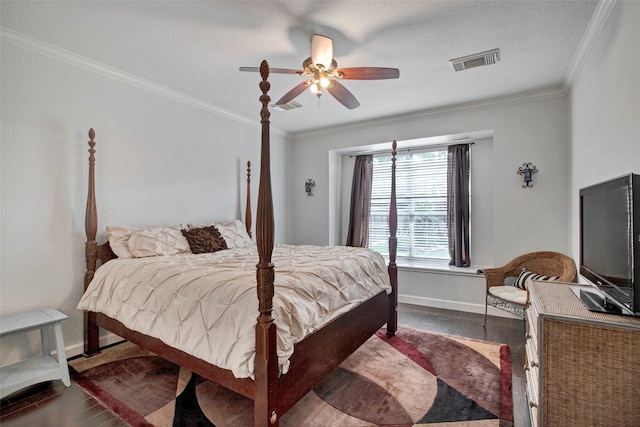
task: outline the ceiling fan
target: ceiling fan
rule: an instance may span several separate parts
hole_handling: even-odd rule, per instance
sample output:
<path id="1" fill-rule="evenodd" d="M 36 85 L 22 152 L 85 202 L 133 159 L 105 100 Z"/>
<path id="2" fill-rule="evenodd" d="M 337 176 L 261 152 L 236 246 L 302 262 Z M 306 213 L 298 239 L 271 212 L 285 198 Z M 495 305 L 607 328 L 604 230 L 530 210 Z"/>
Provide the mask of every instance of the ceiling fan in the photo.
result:
<path id="1" fill-rule="evenodd" d="M 279 68 L 270 68 L 270 72 L 274 73 L 291 74 L 308 77 L 308 79 L 300 83 L 283 96 L 275 105 L 287 104 L 308 88 L 319 98 L 325 89 L 342 104 L 349 109 L 357 108 L 360 104 L 353 94 L 342 85 L 338 80 L 374 80 L 399 78 L 399 70 L 395 68 L 369 67 L 337 68 L 337 63 L 333 57 L 332 39 L 325 36 L 314 34 L 311 41 L 311 56 L 303 62 L 303 70 L 298 70 Z M 240 71 L 259 72 L 259 67 L 240 67 Z"/>

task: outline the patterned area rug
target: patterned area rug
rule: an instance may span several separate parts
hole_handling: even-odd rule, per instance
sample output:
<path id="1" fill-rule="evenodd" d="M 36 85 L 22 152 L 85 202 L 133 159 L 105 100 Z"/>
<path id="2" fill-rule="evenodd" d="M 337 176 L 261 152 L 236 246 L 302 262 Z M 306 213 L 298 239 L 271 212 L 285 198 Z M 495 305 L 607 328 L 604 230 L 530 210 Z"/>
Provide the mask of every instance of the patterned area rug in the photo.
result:
<path id="1" fill-rule="evenodd" d="M 509 427 L 513 425 L 510 354 L 508 346 L 400 327 L 398 336 L 388 338 L 382 331 L 376 334 L 281 418 L 282 427 L 357 427 L 380 426 L 407 427 L 444 424 L 448 426 L 499 426 Z M 132 426 L 253 427 L 252 401 L 176 366 L 129 343 L 123 343 L 108 349 L 94 357 L 75 359 L 70 362 L 74 381 L 105 404 Z"/>

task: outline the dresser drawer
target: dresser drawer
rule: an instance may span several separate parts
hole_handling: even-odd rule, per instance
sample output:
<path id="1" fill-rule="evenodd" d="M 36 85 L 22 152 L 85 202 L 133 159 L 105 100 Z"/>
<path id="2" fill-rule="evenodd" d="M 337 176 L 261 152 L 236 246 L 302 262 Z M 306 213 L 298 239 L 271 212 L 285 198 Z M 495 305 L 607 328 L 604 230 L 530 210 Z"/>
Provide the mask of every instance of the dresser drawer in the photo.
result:
<path id="1" fill-rule="evenodd" d="M 525 344 L 527 347 L 531 347 L 531 350 L 526 350 L 536 354 L 539 352 L 538 348 L 538 338 L 536 329 L 531 327 L 527 320 L 527 329 L 525 337 Z"/>
<path id="2" fill-rule="evenodd" d="M 525 312 L 526 316 L 526 332 L 527 344 L 530 340 L 535 346 L 536 354 L 538 350 L 538 330 L 537 332 L 538 324 L 538 314 L 534 304 L 528 304 Z"/>
<path id="3" fill-rule="evenodd" d="M 526 354 L 526 361 L 525 368 L 537 368 L 539 365 L 539 355 L 532 339 L 528 339 L 525 346 Z"/>
<path id="4" fill-rule="evenodd" d="M 525 369 L 527 389 L 531 391 L 532 395 L 530 396 L 530 400 L 537 404 L 538 403 L 539 377 L 539 368 L 537 360 L 537 355 L 533 355 L 527 350 L 526 358 L 526 362 Z"/>
<path id="5" fill-rule="evenodd" d="M 538 319 L 539 315 L 535 303 L 531 301 L 530 296 L 525 311 L 526 330 L 525 341 L 525 376 L 527 404 L 529 410 L 532 426 L 536 427 L 538 423 L 539 393 L 539 368 Z"/>
<path id="6" fill-rule="evenodd" d="M 533 426 L 537 426 L 538 416 L 539 399 L 538 390 L 538 369 L 535 367 L 525 369 L 526 383 L 527 405 L 529 409 L 531 417 L 531 422 Z"/>

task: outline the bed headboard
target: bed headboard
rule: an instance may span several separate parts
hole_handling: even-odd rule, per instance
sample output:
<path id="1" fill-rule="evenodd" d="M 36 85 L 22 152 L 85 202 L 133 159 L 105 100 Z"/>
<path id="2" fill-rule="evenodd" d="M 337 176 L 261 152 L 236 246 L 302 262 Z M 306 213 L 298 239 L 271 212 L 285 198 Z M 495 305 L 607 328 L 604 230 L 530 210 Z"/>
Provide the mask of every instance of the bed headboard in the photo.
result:
<path id="1" fill-rule="evenodd" d="M 86 269 L 84 281 L 84 286 L 85 290 L 93 278 L 96 268 L 100 265 L 108 261 L 117 257 L 111 248 L 108 241 L 106 243 L 98 245 L 96 241 L 96 237 L 98 224 L 95 189 L 95 136 L 95 132 L 92 127 L 89 131 L 89 163 L 88 192 L 85 216 L 85 226 L 86 240 L 85 247 Z"/>
<path id="2" fill-rule="evenodd" d="M 95 131 L 92 127 L 88 132 L 89 138 L 89 162 L 88 191 L 85 215 L 85 232 L 86 236 L 85 251 L 86 268 L 84 280 L 85 291 L 93 278 L 96 270 L 99 266 L 113 259 L 117 258 L 108 241 L 101 244 L 97 244 L 96 238 L 98 226 L 97 208 L 95 186 L 95 167 L 96 161 L 95 156 L 96 150 Z M 247 186 L 246 201 L 245 224 L 248 235 L 252 238 L 251 226 L 252 226 L 250 186 L 251 188 L 251 162 L 247 161 Z"/>

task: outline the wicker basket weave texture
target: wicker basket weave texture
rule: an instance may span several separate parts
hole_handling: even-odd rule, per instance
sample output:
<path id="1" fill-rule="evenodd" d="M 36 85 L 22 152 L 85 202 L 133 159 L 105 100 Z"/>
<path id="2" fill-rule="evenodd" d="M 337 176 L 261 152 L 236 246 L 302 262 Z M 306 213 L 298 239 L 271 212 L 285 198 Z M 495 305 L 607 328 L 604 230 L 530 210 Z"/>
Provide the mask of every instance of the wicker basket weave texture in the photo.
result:
<path id="1" fill-rule="evenodd" d="M 533 335 L 542 334 L 541 345 L 535 349 L 544 353 L 539 356 L 541 375 L 542 402 L 540 406 L 544 426 L 604 426 L 640 426 L 640 342 L 640 318 L 589 311 L 570 288 L 581 285 L 569 283 L 539 282 L 534 281 L 529 288 L 532 296 L 532 305 Z"/>
<path id="2" fill-rule="evenodd" d="M 601 322 L 607 322 L 619 326 L 627 325 L 629 327 L 640 331 L 640 317 L 625 316 L 589 311 L 575 295 L 570 288 L 580 285 L 573 283 L 540 282 L 534 281 L 531 286 L 535 288 L 535 294 L 537 295 L 542 311 L 548 314 L 556 314 L 564 316 L 573 316 L 585 320 L 591 320 Z M 584 286 L 588 289 L 592 289 L 590 286 Z"/>
<path id="3" fill-rule="evenodd" d="M 547 426 L 640 426 L 640 343 L 640 332 L 632 330 L 562 321 L 549 319 L 545 324 L 545 356 L 546 366 L 544 380 L 546 393 L 542 407 L 544 411 L 543 418 Z"/>
<path id="4" fill-rule="evenodd" d="M 563 282 L 574 282 L 577 272 L 575 262 L 569 257 L 561 253 L 549 251 L 539 251 L 525 254 L 517 257 L 501 267 L 483 269 L 486 279 L 486 287 L 499 286 L 504 285 L 505 277 L 517 277 L 524 268 L 537 274 L 558 277 L 558 281 Z"/>

